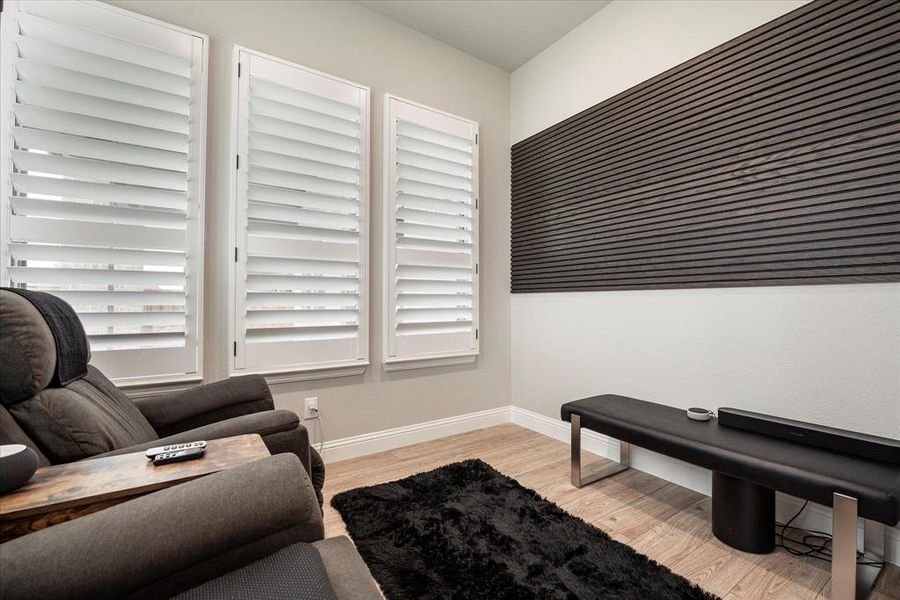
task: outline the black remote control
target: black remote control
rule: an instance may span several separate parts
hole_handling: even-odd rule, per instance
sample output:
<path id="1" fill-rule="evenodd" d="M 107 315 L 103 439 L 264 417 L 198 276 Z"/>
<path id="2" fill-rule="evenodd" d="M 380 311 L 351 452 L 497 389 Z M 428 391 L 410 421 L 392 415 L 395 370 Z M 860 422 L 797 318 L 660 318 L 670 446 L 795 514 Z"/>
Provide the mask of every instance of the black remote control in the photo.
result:
<path id="1" fill-rule="evenodd" d="M 167 452 L 156 455 L 153 459 L 154 466 L 157 466 L 171 463 L 184 461 L 202 457 L 205 453 L 205 448 L 195 447 L 171 452 Z"/>

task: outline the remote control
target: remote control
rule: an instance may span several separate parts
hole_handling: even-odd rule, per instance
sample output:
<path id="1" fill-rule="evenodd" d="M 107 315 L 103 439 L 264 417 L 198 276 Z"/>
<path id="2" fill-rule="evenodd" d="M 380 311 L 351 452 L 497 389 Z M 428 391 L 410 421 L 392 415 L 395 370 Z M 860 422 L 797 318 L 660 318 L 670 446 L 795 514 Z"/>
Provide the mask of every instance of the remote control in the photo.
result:
<path id="1" fill-rule="evenodd" d="M 146 450 L 145 455 L 149 460 L 160 454 L 193 448 L 198 448 L 205 449 L 207 445 L 207 441 L 198 441 L 187 443 L 175 444 L 159 447 L 154 447 Z"/>
<path id="2" fill-rule="evenodd" d="M 205 453 L 205 448 L 194 447 L 171 452 L 167 452 L 156 455 L 153 460 L 154 466 L 157 466 L 171 463 L 184 461 L 202 457 Z"/>

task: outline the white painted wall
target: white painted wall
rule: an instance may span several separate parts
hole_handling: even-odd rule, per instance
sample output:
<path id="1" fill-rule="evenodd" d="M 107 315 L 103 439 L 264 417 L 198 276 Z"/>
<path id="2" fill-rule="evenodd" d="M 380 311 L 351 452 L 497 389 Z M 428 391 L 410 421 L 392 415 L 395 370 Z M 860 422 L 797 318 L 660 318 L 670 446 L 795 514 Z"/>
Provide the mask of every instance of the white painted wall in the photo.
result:
<path id="1" fill-rule="evenodd" d="M 521 294 L 512 295 L 511 354 L 513 420 L 551 435 L 566 436 L 557 425 L 562 402 L 602 393 L 618 393 L 683 408 L 731 406 L 900 439 L 900 284 L 848 285 L 725 289 Z M 616 0 L 511 75 L 511 143 L 516 142 L 804 4 L 806 0 L 664 1 Z M 633 466 L 708 495 L 710 486 L 708 471 L 641 449 L 633 449 Z M 800 526 L 824 530 L 830 529 L 830 508 L 814 506 L 798 521 Z M 796 511 L 801 502 L 778 494 L 777 515 L 783 521 Z M 888 561 L 900 562 L 900 527 L 889 532 Z M 599 435 L 589 450 L 617 458 Z"/>
<path id="2" fill-rule="evenodd" d="M 478 59 L 454 49 L 351 1 L 281 2 L 242 0 L 228 2 L 136 0 L 115 0 L 112 4 L 210 35 L 210 57 L 205 277 L 204 372 L 207 382 L 227 377 L 226 355 L 231 344 L 227 337 L 227 271 L 231 254 L 227 236 L 229 178 L 234 159 L 230 154 L 231 65 L 233 44 L 238 44 L 370 86 L 372 123 L 370 356 L 372 365 L 363 377 L 273 385 L 276 406 L 303 413 L 303 397 L 317 395 L 327 439 L 345 438 L 509 405 L 509 74 Z M 481 355 L 474 365 L 407 371 L 388 375 L 381 369 L 381 234 L 382 102 L 386 91 L 480 122 L 481 326 Z"/>
<path id="3" fill-rule="evenodd" d="M 555 418 L 562 402 L 600 393 L 618 393 L 676 406 L 737 407 L 896 438 L 900 437 L 900 284 L 854 285 L 695 290 L 521 294 L 512 295 L 512 404 Z M 804 4 L 802 0 L 722 2 L 692 1 L 615 1 L 511 75 L 511 140 L 513 144 L 559 121 Z"/>

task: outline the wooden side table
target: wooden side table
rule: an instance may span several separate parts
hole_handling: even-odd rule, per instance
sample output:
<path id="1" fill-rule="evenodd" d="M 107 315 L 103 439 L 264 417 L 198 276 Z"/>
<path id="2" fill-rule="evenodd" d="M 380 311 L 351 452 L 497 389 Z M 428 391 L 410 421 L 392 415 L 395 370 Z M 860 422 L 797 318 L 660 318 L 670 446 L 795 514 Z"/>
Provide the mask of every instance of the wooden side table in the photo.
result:
<path id="1" fill-rule="evenodd" d="M 208 441 L 206 453 L 202 458 L 155 467 L 142 451 L 104 458 L 90 459 L 38 469 L 27 485 L 0 497 L 0 542 L 95 512 L 130 499 L 193 479 L 245 464 L 269 456 L 268 450 L 258 433 Z"/>

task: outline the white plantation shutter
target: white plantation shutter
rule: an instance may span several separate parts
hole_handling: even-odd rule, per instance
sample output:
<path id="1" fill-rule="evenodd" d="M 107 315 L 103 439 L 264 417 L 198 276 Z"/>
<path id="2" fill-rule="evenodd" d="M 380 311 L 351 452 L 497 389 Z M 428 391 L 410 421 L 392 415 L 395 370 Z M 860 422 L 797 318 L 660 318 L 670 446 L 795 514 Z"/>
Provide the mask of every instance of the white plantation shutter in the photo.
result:
<path id="1" fill-rule="evenodd" d="M 478 151 L 476 123 L 388 95 L 385 101 L 385 217 L 386 242 L 385 321 L 385 363 L 402 369 L 432 359 L 457 357 L 473 360 L 478 351 Z"/>
<path id="2" fill-rule="evenodd" d="M 2 153 L 2 284 L 50 292 L 72 303 L 90 337 L 92 363 L 118 382 L 134 383 L 199 378 L 199 347 L 203 173 L 202 165 L 205 112 L 205 37 L 95 2 L 7 2 L 3 12 Z"/>
<path id="3" fill-rule="evenodd" d="M 367 323 L 368 88 L 241 48 L 236 51 L 240 71 L 237 78 L 234 239 L 232 371 L 273 373 L 324 371 L 365 366 L 368 358 Z"/>

